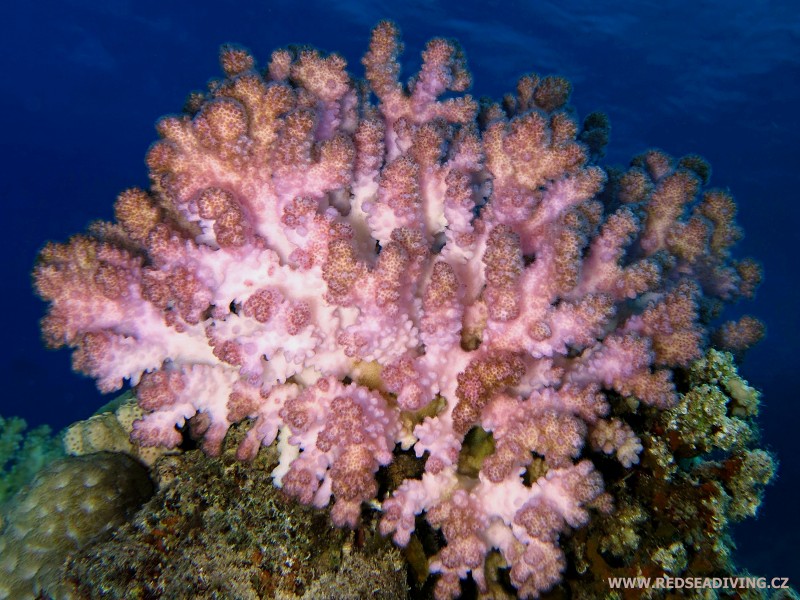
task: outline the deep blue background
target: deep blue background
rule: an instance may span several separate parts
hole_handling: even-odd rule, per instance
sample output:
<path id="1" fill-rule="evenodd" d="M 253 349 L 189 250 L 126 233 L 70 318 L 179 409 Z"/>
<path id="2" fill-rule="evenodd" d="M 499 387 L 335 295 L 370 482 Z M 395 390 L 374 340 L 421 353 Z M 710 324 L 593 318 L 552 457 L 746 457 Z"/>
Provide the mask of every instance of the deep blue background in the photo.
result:
<path id="1" fill-rule="evenodd" d="M 179 2 L 118 0 L 46 0 L 30 3 L 6 2 L 0 10 L 0 208 L 3 219 L 0 253 L 0 313 L 3 317 L 0 415 L 21 415 L 32 424 L 47 422 L 57 428 L 89 415 L 103 402 L 90 381 L 70 373 L 68 352 L 46 352 L 40 345 L 37 322 L 45 306 L 32 295 L 29 273 L 38 249 L 46 239 L 63 240 L 97 218 L 110 218 L 114 196 L 127 186 L 147 184 L 143 155 L 155 135 L 152 125 L 158 116 L 181 108 L 187 93 L 220 74 L 216 53 L 221 42 L 238 42 L 250 48 L 264 65 L 273 49 L 295 42 L 341 52 L 357 75 L 371 28 L 380 18 L 393 18 L 402 28 L 407 51 L 403 58 L 406 76 L 414 70 L 424 43 L 433 36 L 457 37 L 465 49 L 474 77 L 473 94 L 497 96 L 513 89 L 518 75 L 531 70 L 566 75 L 574 84 L 573 103 L 581 116 L 597 109 L 608 112 L 613 126 L 608 162 L 622 164 L 646 148 L 657 146 L 676 156 L 696 151 L 713 164 L 712 184 L 733 190 L 747 234 L 738 254 L 758 257 L 766 266 L 766 279 L 755 302 L 741 308 L 767 321 L 769 338 L 749 354 L 743 372 L 750 382 L 764 391 L 763 415 L 764 443 L 781 457 L 780 480 L 769 489 L 760 519 L 739 527 L 740 557 L 753 571 L 768 577 L 787 576 L 800 585 L 798 428 L 798 254 L 800 216 L 797 108 L 800 104 L 800 6 L 794 1 L 684 0 L 510 2 L 474 1 L 400 2 L 390 10 L 377 1 Z"/>

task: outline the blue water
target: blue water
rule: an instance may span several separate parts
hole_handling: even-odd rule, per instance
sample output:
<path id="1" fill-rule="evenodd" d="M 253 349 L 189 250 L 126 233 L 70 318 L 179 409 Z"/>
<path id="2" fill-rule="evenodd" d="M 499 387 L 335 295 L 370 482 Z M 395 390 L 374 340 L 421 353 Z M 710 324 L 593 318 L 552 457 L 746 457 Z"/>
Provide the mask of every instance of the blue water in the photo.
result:
<path id="1" fill-rule="evenodd" d="M 41 348 L 37 323 L 45 306 L 32 295 L 29 271 L 44 240 L 63 240 L 97 218 L 111 218 L 113 199 L 125 187 L 147 184 L 143 155 L 155 135 L 152 124 L 159 115 L 180 109 L 187 93 L 220 73 L 216 55 L 220 43 L 236 41 L 251 49 L 264 65 L 274 48 L 297 42 L 341 52 L 357 75 L 371 26 L 384 17 L 394 19 L 402 29 L 407 51 L 403 58 L 406 74 L 415 70 L 423 43 L 435 35 L 459 38 L 474 76 L 473 94 L 497 97 L 512 89 L 519 75 L 528 71 L 563 74 L 574 83 L 572 102 L 582 117 L 595 109 L 607 112 L 613 127 L 607 162 L 624 164 L 636 153 L 655 145 L 674 155 L 699 152 L 713 164 L 712 185 L 729 188 L 735 194 L 746 236 L 737 253 L 761 259 L 767 275 L 756 300 L 733 310 L 755 314 L 768 324 L 768 338 L 748 354 L 742 373 L 765 394 L 762 418 L 765 445 L 780 456 L 780 480 L 768 490 L 760 518 L 739 527 L 740 562 L 762 576 L 788 578 L 800 585 L 800 554 L 795 545 L 800 530 L 797 377 L 800 336 L 798 281 L 800 209 L 800 122 L 800 7 L 796 2 L 686 1 L 601 2 L 570 0 L 553 2 L 415 1 L 387 11 L 379 1 L 209 2 L 48 0 L 31 3 L 5 3 L 0 12 L 0 157 L 0 209 L 3 213 L 0 255 L 1 312 L 3 319 L 0 414 L 22 416 L 32 424 L 46 422 L 58 428 L 92 413 L 103 401 L 90 381 L 71 373 L 67 351 L 49 352 Z"/>

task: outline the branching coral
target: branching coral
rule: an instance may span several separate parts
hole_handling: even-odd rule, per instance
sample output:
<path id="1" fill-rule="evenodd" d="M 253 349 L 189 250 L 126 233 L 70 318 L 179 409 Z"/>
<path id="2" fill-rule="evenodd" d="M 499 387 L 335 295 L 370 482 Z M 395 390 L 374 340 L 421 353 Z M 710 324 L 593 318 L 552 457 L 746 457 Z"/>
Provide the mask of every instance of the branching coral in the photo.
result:
<path id="1" fill-rule="evenodd" d="M 752 295 L 760 277 L 755 262 L 732 260 L 729 249 L 740 236 L 730 195 L 705 187 L 709 166 L 695 156 L 675 160 L 655 150 L 636 158 L 631 169 L 608 180 L 608 173 L 593 163 L 606 138 L 606 120 L 591 114 L 582 130 L 567 105 L 571 86 L 561 78 L 526 75 L 501 106 L 462 94 L 471 81 L 459 46 L 440 38 L 427 44 L 420 72 L 405 85 L 399 81 L 399 34 L 390 22 L 377 25 L 364 61 L 367 82 L 351 80 L 342 58 L 306 48 L 276 51 L 262 72 L 248 52 L 226 45 L 220 57 L 225 76 L 190 98 L 185 113 L 159 121 L 160 138 L 148 152 L 151 188 L 126 190 L 116 200 L 116 223 L 98 223 L 66 244 L 48 244 L 35 270 L 36 290 L 51 304 L 42 329 L 50 345 L 74 347 L 74 368 L 95 378 L 104 392 L 132 383 L 145 416 L 134 424 L 133 438 L 146 445 L 177 446 L 186 420 L 206 451 L 216 455 L 230 425 L 248 418 L 254 421 L 238 452 L 244 460 L 280 437 L 281 461 L 274 478 L 290 494 L 319 508 L 332 502 L 336 524 L 355 526 L 364 503 L 379 494 L 375 473 L 392 462 L 397 446 L 425 459 L 424 474 L 398 483 L 383 502 L 382 532 L 407 545 L 421 513 L 445 534 L 447 546 L 432 560 L 439 598 L 454 597 L 468 574 L 483 588 L 486 553 L 498 549 L 521 596 L 535 597 L 558 581 L 566 561 L 558 537 L 587 523 L 590 508 L 611 509 L 590 450 L 615 455 L 625 468 L 638 463 L 642 445 L 632 425 L 609 415 L 609 397 L 626 396 L 662 411 L 678 402 L 671 371 L 701 356 L 710 329 L 705 321 L 721 303 Z M 483 431 L 495 449 L 466 476 L 457 467 L 472 431 Z M 722 326 L 717 337 L 740 353 L 761 334 L 755 320 Z"/>
<path id="2" fill-rule="evenodd" d="M 665 412 L 641 407 L 633 417 L 629 403 L 618 401 L 612 411 L 619 416 L 636 419 L 642 432 L 640 462 L 635 470 L 604 468 L 605 484 L 617 503 L 613 514 L 599 515 L 589 526 L 577 532 L 567 543 L 567 554 L 576 571 L 561 584 L 575 597 L 597 598 L 608 593 L 608 577 L 658 577 L 709 578 L 741 575 L 742 571 L 732 562 L 731 524 L 755 515 L 762 500 L 764 487 L 774 476 L 776 469 L 774 458 L 758 446 L 757 415 L 760 395 L 737 375 L 731 354 L 709 349 L 705 355 L 678 373 L 679 402 Z M 720 589 L 721 597 L 779 598 L 782 592 L 765 589 Z M 650 589 L 646 593 L 649 598 L 672 598 L 678 590 Z"/>
<path id="3" fill-rule="evenodd" d="M 26 432 L 27 425 L 25 421 L 18 417 L 4 418 L 0 415 L 0 506 L 20 489 L 31 481 L 38 471 L 63 455 L 59 445 L 53 438 L 49 427 L 45 425 L 38 426 Z"/>

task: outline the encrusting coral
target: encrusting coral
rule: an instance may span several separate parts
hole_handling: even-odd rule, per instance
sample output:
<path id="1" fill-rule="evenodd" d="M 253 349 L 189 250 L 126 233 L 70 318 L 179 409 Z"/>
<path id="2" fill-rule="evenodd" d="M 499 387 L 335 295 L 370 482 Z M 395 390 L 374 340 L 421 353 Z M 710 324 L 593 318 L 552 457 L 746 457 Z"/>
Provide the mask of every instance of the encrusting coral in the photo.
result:
<path id="1" fill-rule="evenodd" d="M 63 580 L 65 559 L 71 554 L 110 535 L 113 530 L 124 523 L 152 493 L 153 489 L 146 470 L 125 454 L 96 453 L 85 457 L 66 457 L 52 463 L 38 473 L 31 484 L 17 493 L 5 516 L 0 535 L 0 598 L 4 600 L 34 600 L 38 598 L 67 599 L 74 598 L 67 583 Z"/>
<path id="2" fill-rule="evenodd" d="M 422 513 L 447 541 L 430 563 L 439 599 L 456 597 L 469 576 L 486 591 L 485 561 L 509 567 L 509 581 L 521 597 L 536 597 L 561 581 L 567 562 L 560 537 L 589 523 L 591 510 L 607 515 L 616 503 L 637 518 L 623 491 L 603 483 L 609 456 L 621 472 L 675 456 L 672 433 L 687 428 L 686 451 L 741 447 L 735 412 L 753 410 L 744 397 L 731 414 L 702 391 L 678 394 L 673 373 L 701 357 L 709 340 L 740 355 L 763 334 L 761 323 L 749 317 L 713 328 L 722 304 L 753 295 L 761 277 L 757 263 L 730 256 L 740 234 L 731 195 L 708 187 L 709 165 L 694 155 L 676 160 L 657 150 L 638 156 L 626 172 L 607 171 L 595 164 L 607 137 L 607 120 L 593 113 L 580 126 L 568 105 L 569 83 L 558 77 L 525 76 L 501 105 L 462 94 L 471 83 L 461 48 L 447 40 L 433 39 L 423 53 L 422 67 L 406 86 L 399 82 L 399 33 L 391 23 L 376 26 L 365 58 L 366 82 L 352 80 L 341 57 L 303 48 L 275 51 L 264 71 L 239 47 L 225 46 L 220 57 L 225 76 L 190 98 L 184 113 L 159 121 L 160 138 L 148 152 L 151 188 L 125 190 L 115 204 L 116 223 L 97 223 L 65 244 L 46 245 L 35 271 L 36 290 L 50 305 L 42 329 L 51 346 L 72 346 L 74 368 L 97 379 L 101 391 L 114 391 L 129 380 L 145 415 L 133 424 L 132 438 L 143 445 L 176 447 L 185 424 L 207 453 L 216 456 L 231 425 L 249 419 L 253 423 L 238 447 L 238 458 L 247 460 L 278 439 L 280 462 L 272 474 L 277 485 L 306 505 L 328 506 L 336 526 L 358 527 L 365 506 L 375 502 L 383 512 L 379 530 L 403 547 L 410 544 Z M 424 467 L 383 490 L 375 476 L 405 450 L 424 460 Z M 714 439 L 705 439 L 693 407 L 708 402 L 720 409 L 715 417 L 726 430 Z M 741 467 L 769 478 L 768 457 L 740 452 Z M 618 401 L 640 406 L 638 413 L 617 411 Z M 660 423 L 659 439 L 641 424 Z"/>
<path id="3" fill-rule="evenodd" d="M 243 436 L 242 427 L 234 427 L 227 436 L 220 456 L 210 457 L 196 450 L 161 458 L 152 471 L 159 490 L 126 525 L 118 528 L 114 536 L 72 554 L 64 569 L 64 584 L 74 597 L 130 600 L 151 598 L 198 599 L 230 598 L 240 600 L 267 598 L 310 600 L 329 598 L 340 600 L 397 600 L 407 597 L 404 560 L 396 548 L 376 533 L 353 532 L 333 527 L 327 514 L 292 501 L 271 484 L 270 472 L 277 463 L 276 447 L 265 449 L 250 463 L 236 460 L 236 444 Z"/>
<path id="4" fill-rule="evenodd" d="M 130 436 L 135 421 L 143 416 L 143 411 L 137 404 L 134 394 L 126 392 L 106 405 L 88 419 L 74 423 L 65 429 L 62 435 L 64 450 L 68 455 L 79 456 L 105 451 L 123 453 L 135 458 L 145 466 L 152 466 L 161 455 L 178 451 L 159 446 L 153 447 L 145 447 L 131 441 Z"/>

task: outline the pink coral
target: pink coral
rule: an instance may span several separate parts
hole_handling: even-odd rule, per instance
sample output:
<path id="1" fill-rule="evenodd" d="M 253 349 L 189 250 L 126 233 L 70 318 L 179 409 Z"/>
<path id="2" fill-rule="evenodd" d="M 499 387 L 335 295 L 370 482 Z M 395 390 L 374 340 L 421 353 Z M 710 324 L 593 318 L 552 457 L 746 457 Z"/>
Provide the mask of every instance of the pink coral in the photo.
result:
<path id="1" fill-rule="evenodd" d="M 103 392 L 131 383 L 146 414 L 132 433 L 143 444 L 175 446 L 188 419 L 208 453 L 217 453 L 231 423 L 254 419 L 238 453 L 245 460 L 280 436 L 281 463 L 274 473 L 276 483 L 302 502 L 322 507 L 333 501 L 332 518 L 341 526 L 356 526 L 364 503 L 378 495 L 377 472 L 400 446 L 426 460 L 422 478 L 405 480 L 383 500 L 381 531 L 403 546 L 410 541 L 418 514 L 443 531 L 447 543 L 430 567 L 441 574 L 436 597 L 452 598 L 469 572 L 482 588 L 484 557 L 495 547 L 511 568 L 510 577 L 522 597 L 534 597 L 558 582 L 566 562 L 557 540 L 562 532 L 587 523 L 589 506 L 603 506 L 602 480 L 589 458 L 591 450 L 615 454 L 626 468 L 637 462 L 641 444 L 629 424 L 607 419 L 609 395 L 620 394 L 663 409 L 676 401 L 670 370 L 696 358 L 707 340 L 699 309 L 752 294 L 761 276 L 755 262 L 731 260 L 730 247 L 740 236 L 729 194 L 703 188 L 707 166 L 695 156 L 676 161 L 656 150 L 636 158 L 630 171 L 613 178 L 593 163 L 567 103 L 571 86 L 562 78 L 525 75 L 503 105 L 478 103 L 463 92 L 471 82 L 460 47 L 441 38 L 428 43 L 420 73 L 406 86 L 399 81 L 399 35 L 392 23 L 377 25 L 364 61 L 367 82 L 353 81 L 342 58 L 308 49 L 276 51 L 264 72 L 246 51 L 227 45 L 220 56 L 225 77 L 190 99 L 185 114 L 163 118 L 156 126 L 161 137 L 148 152 L 151 190 L 127 189 L 116 201 L 116 223 L 100 223 L 63 245 L 48 244 L 34 272 L 38 293 L 51 304 L 42 326 L 48 344 L 73 347 L 75 369 L 96 378 Z M 466 437 L 475 427 L 490 433 L 496 447 L 474 475 L 456 472 Z M 760 337 L 759 323 L 746 319 L 719 329 L 719 338 L 740 351 Z M 524 477 L 535 461 L 544 474 L 527 486 Z"/>

